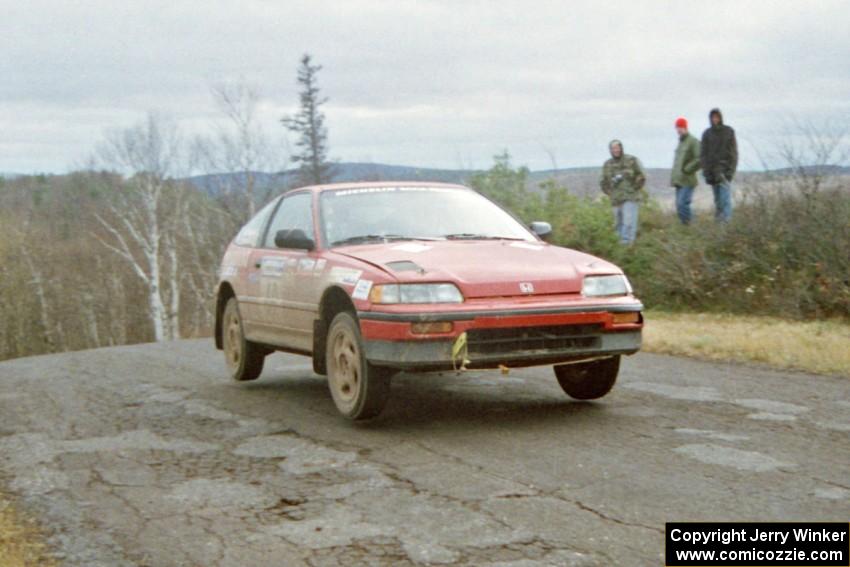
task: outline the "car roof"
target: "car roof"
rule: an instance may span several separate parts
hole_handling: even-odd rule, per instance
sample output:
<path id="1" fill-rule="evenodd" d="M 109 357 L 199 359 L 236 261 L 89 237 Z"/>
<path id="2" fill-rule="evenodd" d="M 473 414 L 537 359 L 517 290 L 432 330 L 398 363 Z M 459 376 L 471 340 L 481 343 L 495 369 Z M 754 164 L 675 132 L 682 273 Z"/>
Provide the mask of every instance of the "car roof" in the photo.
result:
<path id="1" fill-rule="evenodd" d="M 327 184 L 308 186 L 302 187 L 288 191 L 284 194 L 296 191 L 310 191 L 315 193 L 329 191 L 345 190 L 365 188 L 396 187 L 432 187 L 462 189 L 470 189 L 464 185 L 451 183 L 420 181 L 405 181 L 399 180 L 397 181 L 351 182 Z"/>

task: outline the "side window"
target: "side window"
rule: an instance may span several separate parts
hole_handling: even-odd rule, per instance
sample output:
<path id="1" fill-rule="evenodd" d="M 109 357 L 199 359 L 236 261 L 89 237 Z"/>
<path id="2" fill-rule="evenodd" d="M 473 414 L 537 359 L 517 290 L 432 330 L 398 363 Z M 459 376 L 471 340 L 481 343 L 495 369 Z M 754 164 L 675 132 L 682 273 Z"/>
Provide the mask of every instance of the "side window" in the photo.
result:
<path id="1" fill-rule="evenodd" d="M 249 247 L 256 247 L 263 227 L 279 199 L 274 199 L 264 207 L 246 224 L 239 231 L 233 241 L 235 245 Z"/>
<path id="2" fill-rule="evenodd" d="M 284 199 L 274 216 L 265 237 L 264 248 L 275 248 L 275 234 L 281 230 L 301 229 L 307 237 L 313 238 L 312 193 L 297 193 Z"/>

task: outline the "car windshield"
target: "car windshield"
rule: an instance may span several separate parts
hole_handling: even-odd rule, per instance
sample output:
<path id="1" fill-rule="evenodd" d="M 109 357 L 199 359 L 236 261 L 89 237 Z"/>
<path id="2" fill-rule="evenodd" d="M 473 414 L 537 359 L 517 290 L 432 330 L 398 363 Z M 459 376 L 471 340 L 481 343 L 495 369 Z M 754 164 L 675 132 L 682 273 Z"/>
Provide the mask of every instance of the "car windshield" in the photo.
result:
<path id="1" fill-rule="evenodd" d="M 485 239 L 502 239 L 536 241 L 531 233 L 512 216 L 484 197 L 469 189 L 432 187 L 408 187 L 401 186 L 347 189 L 322 192 L 320 200 L 325 241 L 332 246 L 387 240 L 421 239 L 425 240 L 446 239 L 470 240 Z"/>

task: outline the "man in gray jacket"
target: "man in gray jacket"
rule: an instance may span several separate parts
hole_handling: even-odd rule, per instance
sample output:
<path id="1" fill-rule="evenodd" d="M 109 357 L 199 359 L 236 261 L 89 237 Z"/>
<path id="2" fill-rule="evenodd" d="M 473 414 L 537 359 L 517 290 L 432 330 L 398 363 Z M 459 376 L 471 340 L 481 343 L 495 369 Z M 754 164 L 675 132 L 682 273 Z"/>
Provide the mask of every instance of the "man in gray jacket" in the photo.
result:
<path id="1" fill-rule="evenodd" d="M 616 231 L 621 243 L 627 245 L 633 244 L 637 236 L 639 204 L 642 199 L 646 178 L 643 168 L 638 158 L 624 153 L 622 142 L 613 139 L 609 144 L 609 151 L 612 157 L 604 163 L 600 183 L 601 190 L 609 197 L 612 204 Z"/>

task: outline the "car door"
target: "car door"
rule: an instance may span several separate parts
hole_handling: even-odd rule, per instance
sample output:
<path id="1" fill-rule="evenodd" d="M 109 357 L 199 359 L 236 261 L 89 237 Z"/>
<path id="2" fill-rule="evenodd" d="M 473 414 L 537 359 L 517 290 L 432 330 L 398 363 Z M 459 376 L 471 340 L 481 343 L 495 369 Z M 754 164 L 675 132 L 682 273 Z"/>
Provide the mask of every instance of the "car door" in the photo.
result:
<path id="1" fill-rule="evenodd" d="M 265 228 L 280 199 L 274 199 L 265 206 L 247 223 L 241 229 L 233 241 L 234 249 L 239 251 L 240 262 L 233 268 L 237 268 L 237 274 L 235 290 L 239 301 L 239 308 L 246 330 L 250 335 L 250 330 L 253 323 L 261 315 L 262 305 L 258 303 L 260 290 L 259 277 L 259 260 L 262 256 L 259 252 Z"/>
<path id="2" fill-rule="evenodd" d="M 280 248 L 275 243 L 277 232 L 284 230 L 300 230 L 311 239 L 315 239 L 311 192 L 305 191 L 285 196 L 275 212 L 265 233 L 256 263 L 259 267 L 259 299 L 263 306 L 261 315 L 256 322 L 258 332 L 264 342 L 299 350 L 311 351 L 313 320 L 317 317 L 318 306 L 309 290 L 315 285 L 314 274 L 317 252 L 300 249 Z"/>

